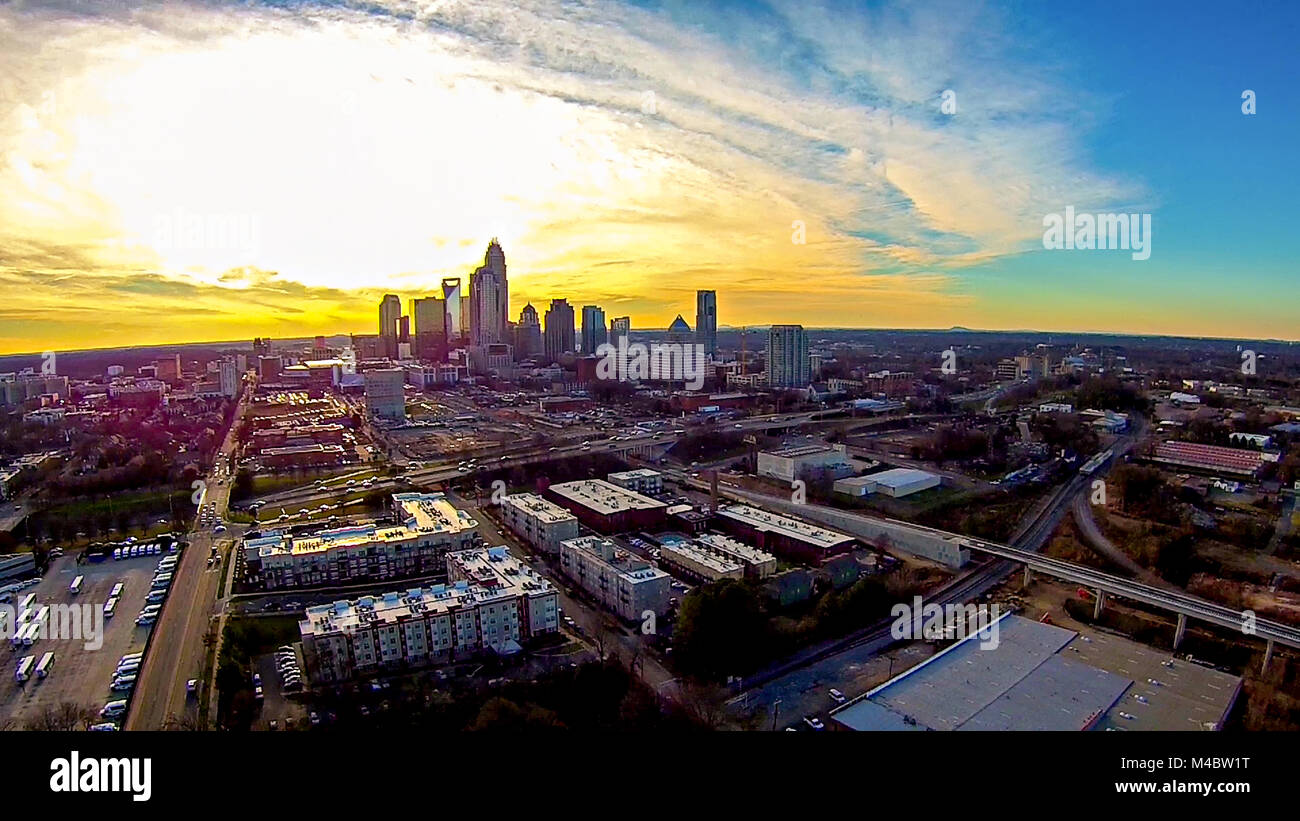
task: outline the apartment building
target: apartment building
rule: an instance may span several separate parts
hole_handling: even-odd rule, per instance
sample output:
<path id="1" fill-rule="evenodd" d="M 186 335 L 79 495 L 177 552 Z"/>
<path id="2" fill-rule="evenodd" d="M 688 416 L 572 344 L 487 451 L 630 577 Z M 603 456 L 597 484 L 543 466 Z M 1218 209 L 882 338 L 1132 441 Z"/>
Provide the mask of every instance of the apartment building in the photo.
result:
<path id="1" fill-rule="evenodd" d="M 763 579 L 775 574 L 777 566 L 777 558 L 772 554 L 758 549 L 728 536 L 719 534 L 706 533 L 695 536 L 695 542 L 724 556 L 741 565 L 747 578 Z"/>
<path id="2" fill-rule="evenodd" d="M 573 513 L 581 523 L 599 532 L 608 534 L 628 531 L 653 529 L 662 525 L 666 517 L 666 504 L 633 491 L 625 489 L 606 481 L 592 479 L 553 484 L 546 491 L 547 496 Z"/>
<path id="3" fill-rule="evenodd" d="M 333 683 L 379 673 L 413 669 L 492 654 L 512 655 L 529 639 L 558 631 L 558 597 L 553 585 L 526 565 L 512 558 L 505 546 L 453 552 L 446 556 L 449 583 L 310 607 L 299 625 L 308 675 L 317 683 Z"/>
<path id="4" fill-rule="evenodd" d="M 535 494 L 522 493 L 505 496 L 500 506 L 500 514 L 505 525 L 514 533 L 539 551 L 551 555 L 558 555 L 562 541 L 580 536 L 577 518 L 563 508 Z"/>
<path id="5" fill-rule="evenodd" d="M 744 575 L 744 566 L 729 557 L 698 544 L 683 539 L 664 542 L 661 546 L 662 561 L 687 576 L 698 581 L 714 581 L 722 579 L 742 579 Z"/>
<path id="6" fill-rule="evenodd" d="M 607 481 L 620 487 L 640 493 L 656 494 L 663 491 L 663 478 L 660 472 L 648 469 L 637 469 L 607 474 Z"/>
<path id="7" fill-rule="evenodd" d="M 562 571 L 581 588 L 598 599 L 602 605 L 626 621 L 640 621 L 645 610 L 653 611 L 658 617 L 666 612 L 671 591 L 671 576 L 608 540 L 594 535 L 561 542 L 560 558 Z"/>
<path id="8" fill-rule="evenodd" d="M 849 552 L 856 543 L 854 537 L 814 525 L 791 517 L 741 504 L 733 504 L 719 508 L 714 518 L 714 525 L 746 543 L 785 558 L 817 564 L 834 555 Z"/>
<path id="9" fill-rule="evenodd" d="M 480 547 L 476 520 L 451 505 L 443 493 L 394 493 L 391 501 L 394 524 L 351 525 L 302 534 L 279 532 L 244 540 L 245 559 L 251 581 L 268 590 L 389 579 L 445 573 L 447 553 Z"/>

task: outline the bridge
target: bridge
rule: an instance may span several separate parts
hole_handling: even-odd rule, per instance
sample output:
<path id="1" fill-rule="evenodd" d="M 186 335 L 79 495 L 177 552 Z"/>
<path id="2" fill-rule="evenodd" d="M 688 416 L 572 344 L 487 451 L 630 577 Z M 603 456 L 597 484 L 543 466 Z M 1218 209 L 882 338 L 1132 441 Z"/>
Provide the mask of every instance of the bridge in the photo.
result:
<path id="1" fill-rule="evenodd" d="M 1192 618 L 1266 640 L 1264 667 L 1268 665 L 1277 643 L 1300 650 L 1300 628 L 1256 617 L 1251 611 L 1240 611 L 1175 590 L 1164 589 L 1088 567 L 1044 556 L 1017 548 L 966 537 L 959 537 L 958 541 L 970 550 L 1024 565 L 1025 585 L 1029 585 L 1033 573 L 1040 573 L 1097 591 L 1093 618 L 1101 616 L 1108 594 L 1178 613 L 1178 621 L 1173 645 L 1176 650 L 1184 637 L 1188 619 Z"/>

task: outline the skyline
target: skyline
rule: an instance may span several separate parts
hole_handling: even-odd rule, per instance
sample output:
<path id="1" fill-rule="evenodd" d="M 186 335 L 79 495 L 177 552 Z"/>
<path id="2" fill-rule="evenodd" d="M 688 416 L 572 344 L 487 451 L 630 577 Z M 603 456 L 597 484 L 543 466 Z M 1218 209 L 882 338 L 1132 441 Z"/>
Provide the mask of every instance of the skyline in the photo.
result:
<path id="1" fill-rule="evenodd" d="M 433 295 L 444 277 L 470 278 L 488 238 L 499 235 L 511 264 L 508 317 L 557 297 L 632 318 L 633 328 L 666 327 L 679 312 L 693 324 L 695 290 L 719 291 L 719 327 L 797 323 L 811 328 L 1027 331 L 1296 340 L 1300 299 L 1293 285 L 1297 242 L 1288 220 L 1299 108 L 1283 26 L 1255 24 L 1262 10 L 1235 12 L 1231 27 L 1217 24 L 1212 5 L 1110 6 L 1130 24 L 1094 36 L 1082 16 L 1106 15 L 1095 7 L 1012 14 L 988 8 L 782 4 L 533 3 L 411 4 L 175 4 L 87 10 L 83 3 L 28 3 L 0 8 L 0 31 L 11 44 L 0 61 L 0 274 L 9 299 L 0 313 L 0 354 L 370 331 L 381 294 Z M 1126 251 L 1048 252 L 1042 246 L 1043 217 L 1067 210 L 1151 214 L 1151 259 L 1136 260 Z M 1257 93 L 1257 114 L 1240 112 L 1242 89 Z M 203 223 L 197 242 L 184 237 L 189 219 Z M 807 244 L 792 243 L 796 220 L 804 223 Z M 954 91 L 955 112 L 940 110 L 944 92 Z"/>

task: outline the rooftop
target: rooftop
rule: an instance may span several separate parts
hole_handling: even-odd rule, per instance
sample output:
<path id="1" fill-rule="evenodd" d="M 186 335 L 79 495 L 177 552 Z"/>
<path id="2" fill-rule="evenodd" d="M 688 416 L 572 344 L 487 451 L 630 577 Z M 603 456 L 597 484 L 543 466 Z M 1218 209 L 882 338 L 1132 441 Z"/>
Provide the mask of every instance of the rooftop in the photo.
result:
<path id="1" fill-rule="evenodd" d="M 872 481 L 880 485 L 895 488 L 916 482 L 937 478 L 936 475 L 922 470 L 907 468 L 894 468 L 866 476 L 861 478 Z"/>
<path id="2" fill-rule="evenodd" d="M 512 494 L 504 498 L 505 502 L 528 512 L 538 520 L 549 524 L 564 521 L 574 520 L 574 516 L 567 510 L 535 494 L 528 493 Z"/>
<path id="3" fill-rule="evenodd" d="M 854 537 L 816 526 L 800 520 L 741 504 L 732 504 L 720 508 L 716 514 L 744 523 L 759 530 L 771 531 L 822 547 L 828 548 L 852 541 Z"/>
<path id="4" fill-rule="evenodd" d="M 564 498 L 602 514 L 607 515 L 624 511 L 662 508 L 667 507 L 664 503 L 605 481 L 592 479 L 550 485 L 550 491 Z"/>

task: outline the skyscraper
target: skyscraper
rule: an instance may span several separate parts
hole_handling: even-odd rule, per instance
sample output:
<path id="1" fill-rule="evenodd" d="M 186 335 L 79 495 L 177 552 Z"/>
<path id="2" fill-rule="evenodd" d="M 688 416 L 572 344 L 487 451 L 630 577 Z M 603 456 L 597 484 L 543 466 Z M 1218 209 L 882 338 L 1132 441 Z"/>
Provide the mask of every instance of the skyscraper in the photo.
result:
<path id="1" fill-rule="evenodd" d="M 766 370 L 769 387 L 806 388 L 810 382 L 810 366 L 807 335 L 801 325 L 773 325 L 769 330 L 766 352 Z"/>
<path id="2" fill-rule="evenodd" d="M 618 346 L 618 339 L 621 337 L 627 338 L 630 333 L 630 317 L 625 316 L 612 319 L 610 322 L 609 335 L 609 342 L 616 347 Z"/>
<path id="3" fill-rule="evenodd" d="M 517 358 L 521 360 L 544 353 L 540 320 L 535 308 L 529 303 L 521 311 L 518 322 L 515 328 L 515 353 Z"/>
<path id="4" fill-rule="evenodd" d="M 379 309 L 379 329 L 380 345 L 384 356 L 392 357 L 396 356 L 398 334 L 399 330 L 398 326 L 401 316 L 401 309 L 400 298 L 394 294 L 386 294 L 381 301 Z"/>
<path id="5" fill-rule="evenodd" d="M 442 279 L 441 285 L 443 299 L 446 304 L 446 332 L 449 347 L 457 344 L 463 332 L 464 325 L 461 281 L 459 277 L 451 277 Z"/>
<path id="6" fill-rule="evenodd" d="M 571 352 L 575 349 L 575 320 L 573 307 L 564 299 L 552 299 L 551 304 L 545 315 L 545 353 L 548 360 L 554 362 L 562 353 Z"/>
<path id="7" fill-rule="evenodd" d="M 697 290 L 696 330 L 697 343 L 702 345 L 706 355 L 713 357 L 716 353 L 717 315 L 716 292 L 712 290 Z"/>
<path id="8" fill-rule="evenodd" d="M 441 361 L 445 360 L 447 347 L 447 308 L 446 301 L 435 296 L 426 298 L 418 298 L 411 300 L 410 314 L 414 320 L 415 354 L 421 358 Z"/>
<path id="9" fill-rule="evenodd" d="M 595 353 L 597 347 L 607 341 L 607 332 L 605 326 L 605 315 L 602 308 L 592 305 L 582 307 L 582 325 L 581 348 L 583 353 L 587 355 Z"/>
<path id="10" fill-rule="evenodd" d="M 506 342 L 505 333 L 508 320 L 508 283 L 504 253 L 497 239 L 493 238 L 489 244 L 483 265 L 474 271 L 470 284 L 470 344 L 476 346 Z"/>

